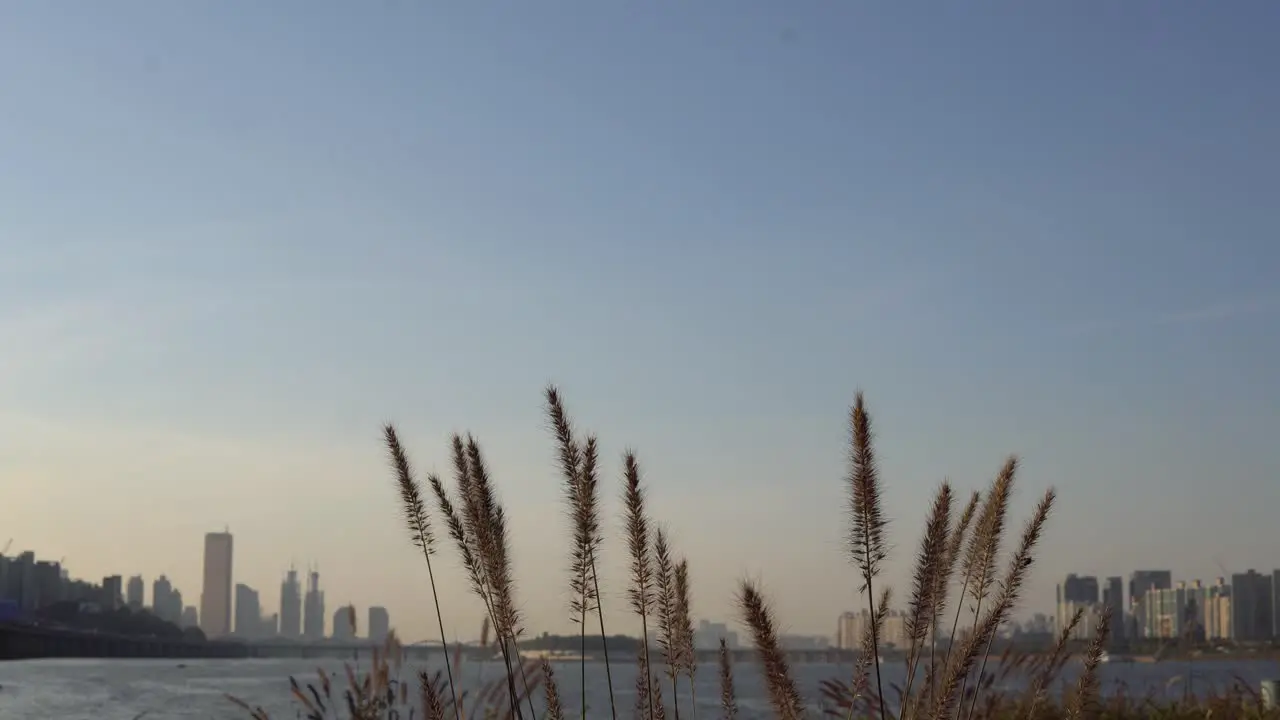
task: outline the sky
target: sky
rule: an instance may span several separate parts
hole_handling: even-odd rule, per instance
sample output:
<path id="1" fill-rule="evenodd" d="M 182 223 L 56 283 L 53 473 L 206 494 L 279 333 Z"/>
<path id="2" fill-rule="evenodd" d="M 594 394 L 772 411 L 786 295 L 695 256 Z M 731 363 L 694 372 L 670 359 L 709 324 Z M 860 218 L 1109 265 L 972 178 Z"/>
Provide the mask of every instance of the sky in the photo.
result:
<path id="1" fill-rule="evenodd" d="M 1053 613 L 1054 587 L 1068 571 L 1105 576 L 1166 567 L 1180 580 L 1280 566 L 1274 532 L 1280 473 L 1280 242 L 1280 95 L 1275 3 L 986 3 L 981 6 L 870 2 L 380 2 L 205 0 L 6 4 L 0 12 L 0 541 L 63 563 L 78 578 L 169 575 L 193 605 L 199 597 L 203 533 L 229 528 L 235 538 L 235 580 L 259 589 L 274 613 L 284 570 L 317 565 L 329 607 L 383 605 L 409 641 L 436 635 L 427 571 L 403 527 L 379 429 L 394 421 L 420 472 L 447 472 L 450 433 L 476 433 L 509 513 L 519 600 L 530 632 L 569 632 L 568 537 L 542 389 L 557 383 L 577 424 L 601 438 L 607 536 L 600 567 L 611 631 L 638 631 L 624 604 L 626 550 L 620 530 L 621 452 L 638 451 L 654 512 L 692 568 L 694 617 L 735 622 L 734 591 L 741 578 L 760 579 L 787 632 L 833 634 L 839 612 L 861 607 L 847 546 L 847 414 L 855 391 L 864 390 L 875 423 L 892 551 L 883 579 L 903 597 L 930 496 L 945 477 L 962 493 L 985 487 L 1010 452 L 1021 457 L 1011 536 L 1050 485 L 1060 493 L 1021 611 Z M 448 634 L 477 637 L 483 611 L 467 590 L 454 549 L 443 542 L 434 560 Z"/>

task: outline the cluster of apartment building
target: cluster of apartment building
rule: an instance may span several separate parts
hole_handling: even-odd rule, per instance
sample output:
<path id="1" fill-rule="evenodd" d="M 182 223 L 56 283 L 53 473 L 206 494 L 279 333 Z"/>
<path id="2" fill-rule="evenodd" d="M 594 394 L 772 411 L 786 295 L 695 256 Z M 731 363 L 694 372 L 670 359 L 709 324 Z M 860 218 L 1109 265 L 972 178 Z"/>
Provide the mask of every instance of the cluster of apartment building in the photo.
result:
<path id="1" fill-rule="evenodd" d="M 846 612 L 839 616 L 836 635 L 836 648 L 844 650 L 860 649 L 862 640 L 870 625 L 872 616 L 866 608 L 858 612 Z M 907 632 L 907 614 L 891 609 L 886 614 L 878 639 L 881 648 L 894 649 L 907 648 L 910 644 Z"/>
<path id="2" fill-rule="evenodd" d="M 142 578 L 137 576 L 130 578 L 126 591 L 122 577 L 118 575 L 106 576 L 97 584 L 70 577 L 60 561 L 40 560 L 30 550 L 14 556 L 0 555 L 0 602 L 10 605 L 17 613 L 28 614 L 60 602 L 86 603 L 98 610 L 114 610 L 126 604 L 135 610 L 142 608 L 143 586 Z M 194 625 L 195 607 L 183 606 L 181 593 L 163 575 L 154 584 L 154 612 L 165 620 L 185 626 Z"/>
<path id="3" fill-rule="evenodd" d="M 1197 580 L 1174 583 L 1169 570 L 1139 570 L 1130 574 L 1126 597 L 1124 578 L 1107 577 L 1101 586 L 1097 577 L 1071 574 L 1057 588 L 1056 628 L 1064 628 L 1079 609 L 1085 610 L 1082 621 L 1072 633 L 1073 638 L 1084 640 L 1094 636 L 1103 607 L 1111 609 L 1113 640 L 1119 642 L 1148 639 L 1188 639 L 1200 642 L 1265 643 L 1280 638 L 1280 569 L 1265 575 L 1252 570 L 1230 575 L 1230 582 L 1220 576 L 1210 585 Z"/>
<path id="4" fill-rule="evenodd" d="M 100 585 L 70 578 L 60 562 L 38 560 L 32 551 L 9 557 L 0 552 L 0 603 L 20 614 L 29 614 L 63 600 L 91 603 L 100 609 L 113 610 L 125 605 L 135 611 L 149 608 L 154 615 L 181 627 L 198 626 L 209 638 L 233 636 L 244 639 L 284 638 L 319 641 L 326 638 L 325 600 L 318 571 L 312 568 L 307 575 L 305 592 L 295 569 L 289 569 L 281 585 L 279 613 L 264 614 L 258 591 L 244 584 L 233 584 L 234 540 L 229 532 L 216 532 L 205 535 L 203 585 L 198 607 L 184 604 L 183 595 L 164 574 L 153 582 L 151 604 L 146 604 L 144 578 L 135 574 L 125 584 L 121 575 L 105 576 Z M 332 634 L 333 639 L 355 639 L 357 630 L 354 609 L 346 605 L 333 613 Z M 389 614 L 384 607 L 369 607 L 365 637 L 377 642 L 384 640 L 390 629 Z"/>

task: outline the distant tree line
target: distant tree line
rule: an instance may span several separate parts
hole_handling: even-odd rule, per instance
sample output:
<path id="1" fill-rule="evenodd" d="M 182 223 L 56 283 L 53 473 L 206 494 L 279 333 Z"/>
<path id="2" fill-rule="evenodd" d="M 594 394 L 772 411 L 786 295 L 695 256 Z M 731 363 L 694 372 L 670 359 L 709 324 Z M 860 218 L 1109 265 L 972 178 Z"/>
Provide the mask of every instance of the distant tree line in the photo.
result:
<path id="1" fill-rule="evenodd" d="M 583 638 L 579 635 L 555 635 L 544 633 L 543 635 L 521 642 L 521 649 L 570 652 L 580 652 L 583 647 Z M 608 649 L 611 653 L 616 652 L 620 656 L 624 653 L 638 654 L 642 646 L 640 639 L 622 635 L 610 635 L 608 639 Z M 585 639 L 585 650 L 589 653 L 601 653 L 604 649 L 604 643 L 598 634 L 594 636 L 588 634 Z"/>

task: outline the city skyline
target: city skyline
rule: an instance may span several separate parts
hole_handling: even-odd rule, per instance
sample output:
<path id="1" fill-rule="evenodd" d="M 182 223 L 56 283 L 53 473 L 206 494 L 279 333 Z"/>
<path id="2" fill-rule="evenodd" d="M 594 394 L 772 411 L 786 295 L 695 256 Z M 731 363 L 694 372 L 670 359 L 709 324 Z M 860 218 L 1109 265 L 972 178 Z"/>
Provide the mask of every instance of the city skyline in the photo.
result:
<path id="1" fill-rule="evenodd" d="M 1056 603 L 1047 615 L 1039 608 L 1023 606 L 1014 618 L 1015 622 L 1050 620 L 1047 632 L 1056 632 L 1078 607 L 1086 612 L 1072 638 L 1081 641 L 1090 639 L 1096 631 L 1100 609 L 1109 605 L 1113 612 L 1112 641 L 1177 637 L 1186 631 L 1180 617 L 1189 598 L 1207 599 L 1222 595 L 1220 608 L 1199 610 L 1202 639 L 1251 642 L 1266 641 L 1280 635 L 1280 568 L 1258 572 L 1254 567 L 1237 572 L 1219 565 L 1217 570 L 1228 574 L 1212 577 L 1208 583 L 1199 578 L 1183 579 L 1170 570 L 1137 569 L 1123 575 L 1101 576 L 1071 571 L 1056 587 Z M 360 628 L 360 608 L 348 603 L 334 609 L 331 623 L 324 615 L 324 591 L 315 565 L 308 571 L 305 596 L 298 587 L 297 570 L 291 565 L 281 584 L 281 604 L 276 613 L 268 613 L 258 589 L 237 581 L 234 585 L 234 637 L 251 640 L 278 637 L 303 640 L 350 639 L 349 612 L 357 613 L 356 627 Z M 145 606 L 163 618 L 185 625 L 195 607 L 182 605 L 181 595 L 163 574 L 153 582 L 153 606 Z M 840 612 L 836 630 L 829 638 L 830 647 L 853 648 L 860 642 L 862 625 L 847 625 L 867 621 L 866 607 Z M 741 628 L 735 620 L 711 620 L 699 615 L 698 644 L 714 650 L 713 635 L 725 634 L 734 646 Z M 131 575 L 126 587 L 120 574 L 102 578 L 104 591 L 133 608 L 134 591 L 146 580 L 142 575 Z M 365 632 L 354 637 L 381 639 L 391 627 L 385 606 L 368 605 Z M 887 643 L 905 631 L 906 604 L 900 597 L 898 605 L 890 608 L 884 634 Z M 788 633 L 787 647 L 804 649 L 823 646 L 814 640 L 824 634 Z M 1257 584 L 1259 593 L 1244 610 L 1238 610 L 1234 600 L 1245 583 Z M 298 629 L 289 632 L 281 618 L 288 597 L 295 599 Z M 1144 601 L 1153 592 L 1173 593 L 1157 601 L 1158 610 L 1146 609 Z M 409 642 L 437 642 L 439 637 L 408 638 Z M 37 556 L 28 551 L 20 556 L 34 562 Z M 206 534 L 206 549 L 209 536 L 231 536 L 229 532 Z M 475 640 L 454 632 L 454 639 Z M 8 588 L 0 582 L 0 599 Z M 320 613 L 317 620 L 306 621 L 314 613 Z"/>
<path id="2" fill-rule="evenodd" d="M 566 559 L 572 540 L 541 390 L 557 382 L 580 429 L 599 434 L 605 540 L 598 569 L 611 628 L 639 632 L 625 601 L 626 545 L 621 533 L 621 453 L 637 449 L 652 513 L 689 564 L 696 613 L 731 620 L 738 580 L 760 578 L 779 619 L 797 632 L 831 634 L 831 619 L 859 602 L 848 556 L 847 423 L 854 392 L 865 389 L 875 425 L 891 553 L 883 581 L 903 594 L 935 485 L 950 477 L 958 494 L 985 488 L 1010 452 L 1023 458 L 1010 515 L 1019 524 L 1049 485 L 1059 492 L 1023 596 L 1025 612 L 1052 608 L 1056 584 L 1088 557 L 1103 578 L 1165 561 L 1189 578 L 1272 564 L 1280 412 L 1280 263 L 1274 34 L 1280 7 L 1272 3 L 1020 3 L 982 8 L 903 3 L 543 4 L 381 4 L 117 3 L 14 3 L 0 24 L 0 123 L 0 397 L 4 534 L 89 578 L 164 574 L 199 606 L 203 533 L 228 525 L 236 531 L 235 577 L 275 606 L 286 560 L 319 562 L 330 603 L 384 606 L 406 637 L 431 638 L 434 620 L 422 554 L 409 544 L 378 430 L 394 421 L 419 471 L 450 475 L 449 434 L 475 432 L 507 512 L 518 601 L 528 626 L 569 633 Z M 436 577 L 448 632 L 476 636 L 484 614 L 437 519 Z"/>

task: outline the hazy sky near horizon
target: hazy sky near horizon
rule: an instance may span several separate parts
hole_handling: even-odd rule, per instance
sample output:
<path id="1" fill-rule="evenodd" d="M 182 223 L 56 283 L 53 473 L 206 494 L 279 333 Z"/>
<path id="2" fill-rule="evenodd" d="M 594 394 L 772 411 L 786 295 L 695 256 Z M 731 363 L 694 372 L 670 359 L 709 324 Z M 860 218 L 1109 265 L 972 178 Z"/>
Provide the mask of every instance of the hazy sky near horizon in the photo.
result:
<path id="1" fill-rule="evenodd" d="M 541 391 L 558 382 L 580 427 L 598 431 L 604 453 L 610 538 L 602 571 L 615 629 L 633 631 L 621 600 L 625 549 L 618 532 L 621 450 L 638 449 L 656 513 L 692 564 L 696 616 L 731 620 L 735 581 L 761 577 L 789 631 L 830 634 L 838 612 L 858 605 L 844 544 L 846 414 L 855 389 L 866 390 L 876 423 L 894 549 L 887 576 L 902 597 L 930 493 L 947 476 L 963 491 L 984 487 L 1009 452 L 1023 456 L 1014 529 L 1050 484 L 1061 492 L 1023 610 L 1052 613 L 1053 585 L 1069 571 L 1108 575 L 1157 566 L 1185 579 L 1280 565 L 1275 543 L 1280 415 L 1280 93 L 1276 3 L 844 3 L 701 0 L 697 2 L 122 2 L 8 3 L 0 11 L 0 534 L 89 578 L 168 574 L 195 605 L 204 532 L 229 526 L 235 537 L 235 580 L 258 588 L 273 612 L 287 565 L 318 563 L 329 606 L 383 604 L 410 640 L 434 633 L 426 570 L 406 538 L 379 436 L 380 423 L 397 422 L 420 470 L 448 471 L 448 434 L 469 429 L 484 443 L 511 519 L 519 592 L 530 630 L 568 631 L 566 529 Z M 481 617 L 447 544 L 439 556 L 445 621 L 459 637 L 476 636 Z"/>

